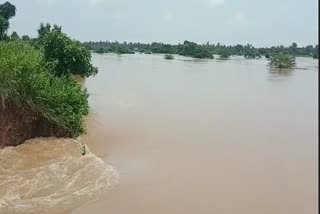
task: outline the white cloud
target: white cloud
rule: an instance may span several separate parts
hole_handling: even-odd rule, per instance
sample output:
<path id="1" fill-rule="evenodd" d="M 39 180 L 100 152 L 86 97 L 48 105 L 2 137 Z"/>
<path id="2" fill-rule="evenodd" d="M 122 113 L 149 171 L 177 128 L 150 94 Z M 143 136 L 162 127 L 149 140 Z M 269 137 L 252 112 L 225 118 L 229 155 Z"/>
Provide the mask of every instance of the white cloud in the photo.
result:
<path id="1" fill-rule="evenodd" d="M 224 4 L 225 2 L 225 0 L 208 0 L 208 4 L 212 7 L 220 6 Z"/>

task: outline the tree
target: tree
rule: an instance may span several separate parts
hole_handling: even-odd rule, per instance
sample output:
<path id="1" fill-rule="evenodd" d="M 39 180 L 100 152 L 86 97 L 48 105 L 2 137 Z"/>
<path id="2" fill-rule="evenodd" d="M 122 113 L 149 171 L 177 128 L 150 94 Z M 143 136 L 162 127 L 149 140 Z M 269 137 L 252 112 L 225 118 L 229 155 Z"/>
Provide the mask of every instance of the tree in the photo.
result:
<path id="1" fill-rule="evenodd" d="M 62 31 L 62 27 L 61 26 L 55 25 L 51 26 L 51 24 L 47 23 L 45 26 L 42 22 L 40 25 L 40 28 L 38 30 L 38 39 L 40 40 L 47 34 L 54 30 L 58 31 Z"/>
<path id="2" fill-rule="evenodd" d="M 277 53 L 272 55 L 269 59 L 270 60 L 269 65 L 272 68 L 293 68 L 295 65 L 295 57 L 291 56 L 292 55 L 285 54 L 281 52 L 282 53 Z"/>
<path id="3" fill-rule="evenodd" d="M 16 12 L 16 7 L 9 2 L 5 2 L 4 4 L 0 4 L 0 16 L 2 16 L 4 18 L 8 20 L 15 16 Z"/>
<path id="4" fill-rule="evenodd" d="M 1 15 L 0 18 L 0 41 L 5 39 L 6 37 L 6 32 L 9 27 L 9 21 L 3 17 Z"/>
<path id="5" fill-rule="evenodd" d="M 297 48 L 297 43 L 293 42 L 295 43 L 292 43 L 291 47 L 295 49 Z"/>
<path id="6" fill-rule="evenodd" d="M 319 52 L 318 45 L 316 45 L 313 50 L 313 57 L 314 59 L 318 59 L 319 57 Z"/>
<path id="7" fill-rule="evenodd" d="M 23 41 L 30 41 L 30 37 L 28 35 L 24 35 L 21 37 Z"/>
<path id="8" fill-rule="evenodd" d="M 225 60 L 230 58 L 231 55 L 230 52 L 225 49 L 225 50 L 220 51 L 219 56 L 220 54 L 220 59 L 225 59 Z"/>
<path id="9" fill-rule="evenodd" d="M 306 55 L 312 55 L 314 49 L 312 45 L 309 45 L 305 47 L 306 53 Z"/>
<path id="10" fill-rule="evenodd" d="M 10 37 L 12 41 L 13 40 L 17 40 L 20 39 L 19 34 L 18 36 L 17 32 L 13 31 Z"/>
<path id="11" fill-rule="evenodd" d="M 101 54 L 105 52 L 103 48 L 99 48 L 99 50 L 94 52 Z"/>
<path id="12" fill-rule="evenodd" d="M 39 31 L 39 45 L 43 48 L 45 60 L 53 65 L 55 69 L 54 70 L 56 75 L 61 76 L 70 74 L 79 75 L 83 77 L 88 77 L 94 75 L 98 72 L 97 68 L 91 65 L 91 52 L 83 45 L 78 41 L 72 39 L 60 30 L 62 28 L 55 25 L 52 29 L 50 24 L 45 25 L 47 26 L 41 25 Z"/>
<path id="13" fill-rule="evenodd" d="M 188 41 L 186 40 L 178 49 L 178 54 L 185 56 L 189 56 L 195 58 L 202 58 L 213 59 L 213 55 L 210 51 L 206 46 L 201 46 L 193 42 Z"/>
<path id="14" fill-rule="evenodd" d="M 2 40 L 6 38 L 6 31 L 8 30 L 9 26 L 9 19 L 15 16 L 16 12 L 16 10 L 15 6 L 8 2 L 3 3 L 5 4 L 0 4 L 0 40 Z"/>

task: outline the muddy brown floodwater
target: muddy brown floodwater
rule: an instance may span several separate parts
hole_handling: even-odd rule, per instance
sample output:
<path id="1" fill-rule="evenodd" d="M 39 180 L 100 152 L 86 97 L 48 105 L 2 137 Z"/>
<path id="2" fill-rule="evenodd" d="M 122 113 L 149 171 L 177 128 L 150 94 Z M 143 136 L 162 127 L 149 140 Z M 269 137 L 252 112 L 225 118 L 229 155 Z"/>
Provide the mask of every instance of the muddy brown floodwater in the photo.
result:
<path id="1" fill-rule="evenodd" d="M 234 58 L 227 60 L 196 60 L 179 56 L 169 61 L 163 59 L 163 55 L 121 55 L 105 54 L 93 56 L 93 63 L 100 68 L 98 75 L 83 82 L 90 94 L 91 115 L 86 120 L 89 132 L 78 141 L 67 139 L 35 139 L 15 148 L 10 147 L 0 150 L 0 214 L 192 214 L 316 214 L 318 209 L 318 162 L 318 61 L 310 58 L 297 58 L 298 70 L 268 70 L 266 59 L 252 60 Z M 81 155 L 81 142 L 88 146 L 86 156 Z"/>
<path id="2" fill-rule="evenodd" d="M 114 166 L 121 174 L 120 185 L 108 192 L 104 198 L 96 202 L 74 210 L 71 214 L 165 214 L 236 214 L 285 214 L 313 214 L 317 212 L 318 167 L 317 163 L 318 149 L 318 61 L 310 58 L 297 58 L 298 69 L 291 71 L 268 70 L 266 59 L 254 60 L 246 60 L 239 58 L 225 61 L 213 60 L 197 60 L 176 56 L 176 60 L 168 61 L 164 60 L 162 55 L 94 55 L 94 64 L 99 67 L 99 74 L 85 82 L 91 95 L 90 100 L 92 113 L 88 120 L 88 135 L 83 139 L 95 154 Z"/>

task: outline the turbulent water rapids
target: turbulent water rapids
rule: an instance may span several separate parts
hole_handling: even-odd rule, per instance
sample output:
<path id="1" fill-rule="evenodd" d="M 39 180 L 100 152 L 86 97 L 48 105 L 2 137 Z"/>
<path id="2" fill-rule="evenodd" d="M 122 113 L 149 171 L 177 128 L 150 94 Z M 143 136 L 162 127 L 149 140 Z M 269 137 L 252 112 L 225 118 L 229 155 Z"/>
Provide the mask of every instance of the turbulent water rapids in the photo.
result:
<path id="1" fill-rule="evenodd" d="M 17 147 L 8 147 L 0 150 L 0 214 L 22 214 L 30 213 L 35 214 L 39 213 L 54 214 L 67 213 L 76 207 L 99 199 L 109 188 L 113 187 L 119 183 L 119 176 L 116 170 L 111 166 L 104 163 L 104 161 L 97 157 L 86 147 L 86 155 L 82 156 L 82 146 L 78 141 L 70 139 L 36 139 L 27 141 L 26 143 Z"/>

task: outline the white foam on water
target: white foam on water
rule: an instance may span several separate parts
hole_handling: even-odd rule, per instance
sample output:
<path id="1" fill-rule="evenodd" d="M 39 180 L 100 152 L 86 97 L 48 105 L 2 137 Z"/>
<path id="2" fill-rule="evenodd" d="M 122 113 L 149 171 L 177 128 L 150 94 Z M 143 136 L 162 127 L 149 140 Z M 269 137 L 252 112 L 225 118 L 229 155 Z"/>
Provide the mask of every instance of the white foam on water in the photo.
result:
<path id="1" fill-rule="evenodd" d="M 103 160 L 91 153 L 87 146 L 86 149 L 86 155 L 82 155 L 82 146 L 78 141 L 71 139 L 60 139 L 51 138 L 47 139 L 33 139 L 17 147 L 8 147 L 0 150 L 0 214 L 25 214 L 30 213 L 35 214 L 39 213 L 54 214 L 65 213 L 81 205 L 97 200 L 104 195 L 109 188 L 113 187 L 119 183 L 119 174 L 112 166 L 105 164 Z"/>

